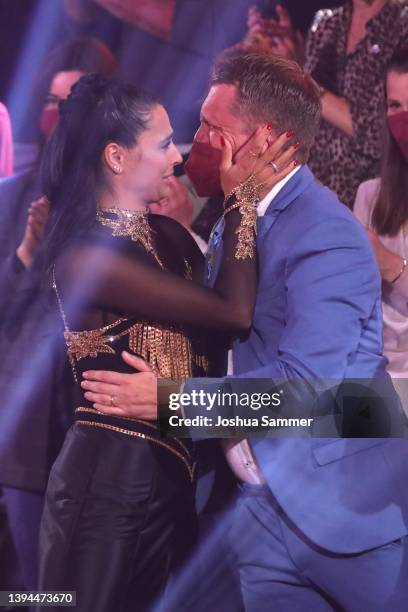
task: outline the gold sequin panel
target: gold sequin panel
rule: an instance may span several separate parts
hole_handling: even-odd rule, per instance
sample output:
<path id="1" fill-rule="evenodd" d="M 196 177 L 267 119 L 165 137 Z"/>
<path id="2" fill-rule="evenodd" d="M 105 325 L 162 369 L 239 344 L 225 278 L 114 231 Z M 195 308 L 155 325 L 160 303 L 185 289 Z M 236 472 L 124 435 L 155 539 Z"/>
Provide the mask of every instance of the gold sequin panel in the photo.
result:
<path id="1" fill-rule="evenodd" d="M 190 340 L 181 329 L 171 326 L 166 326 L 155 323 L 138 322 L 115 334 L 113 328 L 125 322 L 127 319 L 121 319 L 112 324 L 98 329 L 87 331 L 65 331 L 64 335 L 68 350 L 68 356 L 75 375 L 75 365 L 79 360 L 89 357 L 95 357 L 100 353 L 108 353 L 115 354 L 113 343 L 119 338 L 127 335 L 129 339 L 128 345 L 130 350 L 140 355 L 153 369 L 160 376 L 165 378 L 182 379 L 194 376 L 194 368 L 198 367 L 207 375 L 209 368 L 208 357 L 194 349 Z"/>

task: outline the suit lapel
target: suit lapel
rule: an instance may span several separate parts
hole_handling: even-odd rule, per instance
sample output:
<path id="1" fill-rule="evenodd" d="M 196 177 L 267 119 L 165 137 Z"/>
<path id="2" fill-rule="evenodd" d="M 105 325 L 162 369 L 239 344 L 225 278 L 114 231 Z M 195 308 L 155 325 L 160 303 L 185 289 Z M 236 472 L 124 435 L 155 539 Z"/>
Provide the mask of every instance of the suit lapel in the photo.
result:
<path id="1" fill-rule="evenodd" d="M 307 166 L 303 166 L 284 186 L 268 207 L 264 216 L 258 218 L 257 225 L 258 240 L 261 240 L 270 230 L 280 213 L 284 210 L 316 179 Z"/>

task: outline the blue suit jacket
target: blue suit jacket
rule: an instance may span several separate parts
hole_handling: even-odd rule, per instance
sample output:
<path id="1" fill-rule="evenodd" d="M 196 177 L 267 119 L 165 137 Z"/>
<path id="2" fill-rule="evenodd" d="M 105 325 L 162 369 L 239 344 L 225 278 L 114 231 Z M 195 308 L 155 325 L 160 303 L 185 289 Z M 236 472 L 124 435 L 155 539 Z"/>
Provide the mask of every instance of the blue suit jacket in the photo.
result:
<path id="1" fill-rule="evenodd" d="M 257 378 L 277 380 L 350 379 L 385 377 L 386 361 L 382 354 L 381 284 L 373 252 L 363 228 L 331 191 L 318 183 L 305 165 L 290 180 L 271 203 L 264 217 L 258 218 L 259 283 L 252 327 L 249 337 L 234 344 L 234 377 L 239 377 L 237 389 L 243 378 Z M 408 441 L 401 439 L 253 438 L 251 442 L 260 466 L 270 488 L 291 521 L 312 541 L 328 550 L 343 553 L 363 551 L 400 538 L 408 532 Z M 220 239 L 217 249 L 223 248 Z"/>

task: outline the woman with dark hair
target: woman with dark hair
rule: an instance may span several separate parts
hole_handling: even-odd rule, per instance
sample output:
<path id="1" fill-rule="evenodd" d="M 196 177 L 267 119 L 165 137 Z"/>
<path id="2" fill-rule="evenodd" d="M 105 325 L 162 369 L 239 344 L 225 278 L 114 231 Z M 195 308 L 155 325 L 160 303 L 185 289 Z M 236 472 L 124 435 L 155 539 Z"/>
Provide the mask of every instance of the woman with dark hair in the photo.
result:
<path id="1" fill-rule="evenodd" d="M 250 327 L 256 287 L 256 259 L 254 255 L 255 201 L 292 170 L 293 146 L 277 156 L 278 173 L 270 166 L 287 135 L 267 149 L 268 129 L 258 130 L 241 151 L 239 164 L 230 163 L 231 148 L 226 142 L 220 176 L 225 194 L 234 191 L 225 208 L 225 252 L 214 291 L 200 286 L 204 259 L 192 238 L 182 226 L 167 217 L 147 214 L 148 203 L 158 200 L 161 188 L 182 158 L 172 142 L 172 132 L 166 111 L 160 104 L 139 94 L 132 86 L 90 75 L 81 79 L 61 106 L 59 123 L 48 143 L 44 160 L 44 191 L 52 203 L 52 214 L 41 261 L 50 274 L 64 325 L 69 358 L 76 383 L 75 423 L 51 472 L 42 524 L 40 586 L 42 590 L 76 590 L 78 611 L 147 610 L 161 594 L 169 574 L 181 565 L 194 541 L 195 517 L 193 498 L 194 460 L 191 442 L 163 436 L 155 423 L 102 414 L 87 401 L 79 384 L 82 372 L 91 368 L 133 372 L 120 358 L 125 349 L 142 356 L 159 376 L 172 379 L 222 374 L 219 363 L 225 359 L 223 333 L 241 333 Z"/>
<path id="2" fill-rule="evenodd" d="M 354 208 L 355 214 L 366 227 L 375 251 L 383 284 L 384 352 L 389 361 L 388 370 L 393 378 L 405 407 L 408 411 L 408 392 L 402 381 L 408 377 L 408 273 L 407 269 L 408 251 L 408 74 L 408 49 L 395 56 L 388 65 L 386 80 L 387 125 L 380 177 L 361 184 L 358 190 Z"/>

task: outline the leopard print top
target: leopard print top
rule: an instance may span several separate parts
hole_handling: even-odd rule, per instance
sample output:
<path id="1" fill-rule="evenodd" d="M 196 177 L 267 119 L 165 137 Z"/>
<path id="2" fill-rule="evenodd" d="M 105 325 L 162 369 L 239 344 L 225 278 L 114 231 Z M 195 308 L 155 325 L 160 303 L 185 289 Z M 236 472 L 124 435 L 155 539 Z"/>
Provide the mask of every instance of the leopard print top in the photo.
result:
<path id="1" fill-rule="evenodd" d="M 378 175 L 381 152 L 381 136 L 384 123 L 385 94 L 384 83 L 386 65 L 394 53 L 401 48 L 408 48 L 408 0 L 395 0 L 387 3 L 377 16 L 367 23 L 365 36 L 352 53 L 346 54 L 347 40 L 352 14 L 352 2 L 346 2 L 344 6 L 333 10 L 329 9 L 319 11 L 309 32 L 306 53 L 306 68 L 320 85 L 337 95 L 345 98 L 349 104 L 354 126 L 354 136 L 350 137 L 322 119 L 321 127 L 310 157 L 310 166 L 320 181 L 334 190 L 345 204 L 352 208 L 358 186 L 362 182 Z"/>

